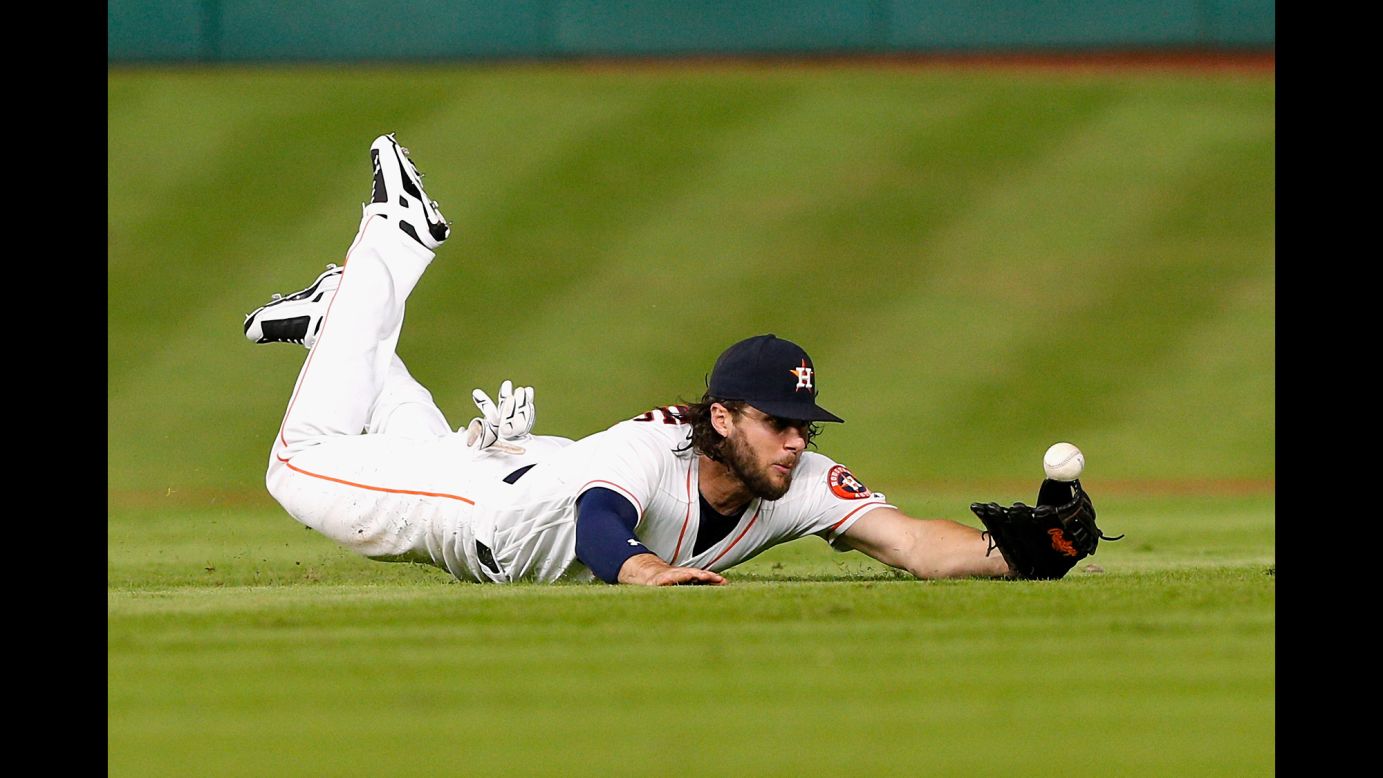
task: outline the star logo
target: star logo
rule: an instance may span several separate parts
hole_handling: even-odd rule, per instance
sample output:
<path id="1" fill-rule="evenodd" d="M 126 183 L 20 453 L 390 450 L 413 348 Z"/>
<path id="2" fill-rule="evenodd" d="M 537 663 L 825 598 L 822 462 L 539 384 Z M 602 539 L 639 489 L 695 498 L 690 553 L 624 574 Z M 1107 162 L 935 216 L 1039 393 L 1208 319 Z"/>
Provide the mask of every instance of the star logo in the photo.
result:
<path id="1" fill-rule="evenodd" d="M 813 368 L 809 367 L 803 358 L 799 367 L 787 371 L 798 379 L 794 391 L 805 388 L 809 391 L 813 391 Z"/>
<path id="2" fill-rule="evenodd" d="M 828 472 L 827 482 L 833 494 L 842 499 L 850 500 L 867 498 L 871 496 L 871 492 L 844 466 L 837 464 Z"/>

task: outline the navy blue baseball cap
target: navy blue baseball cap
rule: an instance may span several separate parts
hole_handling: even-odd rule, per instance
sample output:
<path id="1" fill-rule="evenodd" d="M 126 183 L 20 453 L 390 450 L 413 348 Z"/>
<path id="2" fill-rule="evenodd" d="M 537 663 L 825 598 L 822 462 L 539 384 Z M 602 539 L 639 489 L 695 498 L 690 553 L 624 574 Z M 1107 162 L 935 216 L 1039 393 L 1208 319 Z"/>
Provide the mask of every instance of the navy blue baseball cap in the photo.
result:
<path id="1" fill-rule="evenodd" d="M 745 339 L 727 348 L 717 359 L 708 380 L 708 394 L 716 399 L 744 401 L 768 415 L 790 420 L 841 422 L 845 420 L 816 405 L 817 391 L 816 373 L 811 359 L 803 349 L 795 343 L 767 334 Z"/>

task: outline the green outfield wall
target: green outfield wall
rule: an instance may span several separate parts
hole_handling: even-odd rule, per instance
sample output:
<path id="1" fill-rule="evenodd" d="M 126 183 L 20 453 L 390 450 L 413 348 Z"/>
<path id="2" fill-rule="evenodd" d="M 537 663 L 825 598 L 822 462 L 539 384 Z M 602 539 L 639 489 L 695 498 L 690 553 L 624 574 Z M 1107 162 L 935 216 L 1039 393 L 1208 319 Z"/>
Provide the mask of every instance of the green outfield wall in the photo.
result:
<path id="1" fill-rule="evenodd" d="M 1271 49 L 1275 43 L 1275 3 L 1271 0 L 669 0 L 634 2 L 611 0 L 429 0 L 402 3 L 379 0 L 319 0 L 301 3 L 272 0 L 109 0 L 108 5 L 108 58 L 110 62 L 211 62 L 413 60 L 685 55 L 962 53 L 966 52 L 1139 49 Z"/>

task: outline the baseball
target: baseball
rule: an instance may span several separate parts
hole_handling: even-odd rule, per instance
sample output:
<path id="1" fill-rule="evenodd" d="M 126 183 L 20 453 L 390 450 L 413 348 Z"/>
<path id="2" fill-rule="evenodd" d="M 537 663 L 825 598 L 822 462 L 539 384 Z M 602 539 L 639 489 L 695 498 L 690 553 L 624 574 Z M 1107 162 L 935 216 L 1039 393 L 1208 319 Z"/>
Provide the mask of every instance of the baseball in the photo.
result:
<path id="1" fill-rule="evenodd" d="M 1069 482 L 1078 479 L 1082 472 L 1085 464 L 1084 454 L 1075 446 L 1067 442 L 1060 442 L 1051 446 L 1044 455 L 1043 466 L 1046 477 L 1054 481 Z"/>

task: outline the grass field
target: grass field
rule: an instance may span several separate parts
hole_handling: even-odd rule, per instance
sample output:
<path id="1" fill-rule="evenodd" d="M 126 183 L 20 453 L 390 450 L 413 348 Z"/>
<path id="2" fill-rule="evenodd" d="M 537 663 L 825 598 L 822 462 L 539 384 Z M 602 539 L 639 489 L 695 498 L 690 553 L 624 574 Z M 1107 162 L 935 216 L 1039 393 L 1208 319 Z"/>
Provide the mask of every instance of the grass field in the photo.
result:
<path id="1" fill-rule="evenodd" d="M 1263 775 L 1275 772 L 1274 80 L 1262 74 L 730 67 L 641 69 L 509 68 L 113 70 L 109 76 L 108 369 L 108 758 L 110 775 L 620 774 L 690 770 L 753 775 Z M 729 573 L 733 587 L 651 591 L 599 586 L 480 586 L 456 582 L 439 570 L 358 560 L 293 522 L 262 490 L 264 460 L 303 351 L 244 343 L 238 323 L 271 292 L 297 289 L 347 248 L 369 187 L 368 143 L 379 132 L 398 131 L 456 230 L 411 301 L 400 352 L 457 426 L 470 418 L 469 390 L 511 378 L 537 386 L 540 433 L 581 436 L 661 402 L 697 395 L 713 358 L 729 341 L 768 330 L 803 343 L 818 365 L 822 404 L 849 420 L 821 437 L 821 448 L 913 514 L 966 520 L 972 499 L 1032 500 L 1042 450 L 1060 438 L 1078 442 L 1091 460 L 1085 478 L 1107 533 L 1125 533 L 1061 582 L 907 581 L 858 554 L 834 554 L 815 540 L 782 546 Z"/>

